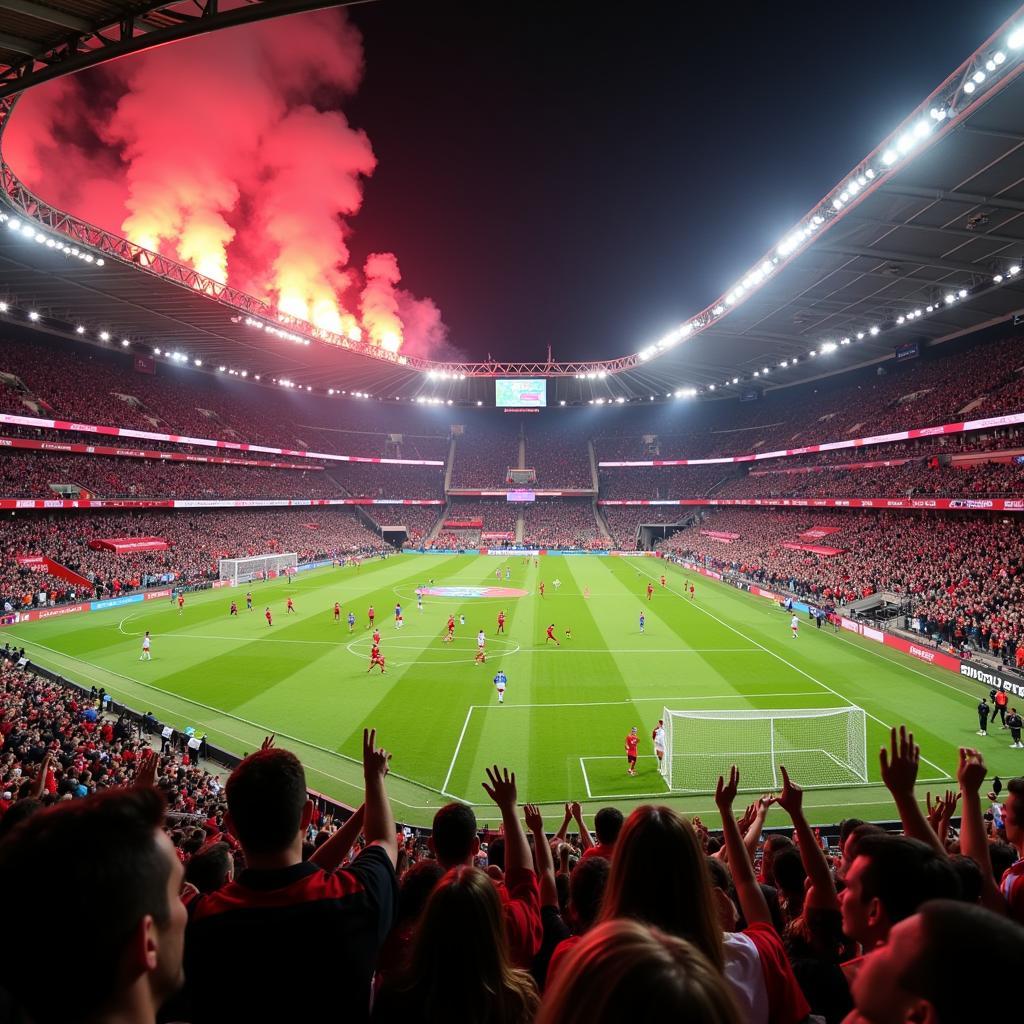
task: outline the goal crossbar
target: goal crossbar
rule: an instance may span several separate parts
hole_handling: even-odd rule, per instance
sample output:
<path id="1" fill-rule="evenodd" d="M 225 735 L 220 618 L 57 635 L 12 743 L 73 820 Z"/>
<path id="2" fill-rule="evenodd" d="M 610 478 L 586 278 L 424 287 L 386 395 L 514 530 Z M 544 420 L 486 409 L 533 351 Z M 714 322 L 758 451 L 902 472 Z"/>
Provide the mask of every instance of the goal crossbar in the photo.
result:
<path id="1" fill-rule="evenodd" d="M 285 552 L 231 559 L 219 559 L 219 579 L 230 580 L 234 586 L 259 579 L 273 579 L 280 575 L 294 571 L 298 564 L 298 555 L 294 552 Z"/>

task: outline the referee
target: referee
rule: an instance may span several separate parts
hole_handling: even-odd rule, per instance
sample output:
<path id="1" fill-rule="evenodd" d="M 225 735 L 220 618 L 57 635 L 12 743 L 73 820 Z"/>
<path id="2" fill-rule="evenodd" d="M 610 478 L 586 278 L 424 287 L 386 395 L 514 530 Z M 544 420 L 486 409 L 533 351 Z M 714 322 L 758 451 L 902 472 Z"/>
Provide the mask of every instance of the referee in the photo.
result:
<path id="1" fill-rule="evenodd" d="M 983 697 L 977 708 L 979 724 L 979 729 L 977 734 L 981 736 L 987 736 L 987 725 L 991 710 L 986 698 Z"/>

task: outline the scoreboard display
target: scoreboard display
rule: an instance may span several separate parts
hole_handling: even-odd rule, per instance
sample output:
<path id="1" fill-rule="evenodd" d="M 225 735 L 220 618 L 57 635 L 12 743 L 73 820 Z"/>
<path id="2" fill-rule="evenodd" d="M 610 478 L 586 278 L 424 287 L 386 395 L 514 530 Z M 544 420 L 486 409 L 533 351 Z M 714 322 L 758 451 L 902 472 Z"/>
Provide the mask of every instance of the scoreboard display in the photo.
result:
<path id="1" fill-rule="evenodd" d="M 496 406 L 500 408 L 535 408 L 546 407 L 546 379 L 516 379 L 499 379 L 495 380 L 496 392 Z"/>

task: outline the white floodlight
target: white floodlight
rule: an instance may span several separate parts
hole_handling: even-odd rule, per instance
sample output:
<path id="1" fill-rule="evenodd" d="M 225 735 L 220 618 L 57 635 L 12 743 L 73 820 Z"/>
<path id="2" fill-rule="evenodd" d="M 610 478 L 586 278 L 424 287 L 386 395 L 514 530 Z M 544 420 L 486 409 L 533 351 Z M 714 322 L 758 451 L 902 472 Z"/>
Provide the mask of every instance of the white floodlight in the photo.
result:
<path id="1" fill-rule="evenodd" d="M 966 298 L 968 294 L 967 289 L 960 289 L 958 292 L 958 297 L 962 299 Z"/>
<path id="2" fill-rule="evenodd" d="M 826 342 L 821 346 L 821 350 L 823 354 L 829 354 L 836 351 L 838 346 L 833 342 Z"/>
<path id="3" fill-rule="evenodd" d="M 37 311 L 31 311 L 27 314 L 29 319 L 34 322 L 39 320 L 40 315 Z"/>
<path id="4" fill-rule="evenodd" d="M 880 328 L 876 325 L 870 326 L 869 332 L 871 336 L 876 336 L 880 333 Z"/>
<path id="5" fill-rule="evenodd" d="M 76 333 L 81 335 L 85 333 L 85 329 L 83 325 L 79 325 L 77 326 L 76 327 Z"/>
<path id="6" fill-rule="evenodd" d="M 109 333 L 105 331 L 100 331 L 99 336 L 100 340 L 104 341 L 108 341 L 110 337 Z M 159 354 L 159 350 L 157 350 L 157 354 Z"/>
<path id="7" fill-rule="evenodd" d="M 984 72 L 978 69 L 972 76 L 974 83 L 979 84 L 985 81 L 986 76 Z"/>
<path id="8" fill-rule="evenodd" d="M 131 344 L 130 343 L 128 339 L 123 339 L 121 343 L 122 347 L 127 347 Z"/>
<path id="9" fill-rule="evenodd" d="M 1015 264 L 1010 267 L 1008 271 L 1009 276 L 1016 276 L 1020 271 L 1020 266 Z"/>
<path id="10" fill-rule="evenodd" d="M 968 80 L 968 81 L 964 83 L 963 90 L 968 95 L 975 93 L 976 87 L 973 81 Z"/>
<path id="11" fill-rule="evenodd" d="M 896 162 L 898 158 L 898 154 L 893 150 L 891 149 L 884 152 L 882 158 L 883 163 L 887 166 L 890 166 Z"/>

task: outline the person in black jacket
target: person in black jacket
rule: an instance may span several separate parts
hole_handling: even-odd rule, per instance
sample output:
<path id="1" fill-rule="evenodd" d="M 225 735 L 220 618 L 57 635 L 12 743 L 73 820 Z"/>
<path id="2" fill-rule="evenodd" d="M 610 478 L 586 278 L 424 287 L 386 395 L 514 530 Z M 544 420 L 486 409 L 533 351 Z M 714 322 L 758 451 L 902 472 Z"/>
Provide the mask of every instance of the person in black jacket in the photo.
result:
<path id="1" fill-rule="evenodd" d="M 987 725 L 991 710 L 990 706 L 984 696 L 977 707 L 979 726 L 978 735 L 983 736 L 987 736 Z"/>

